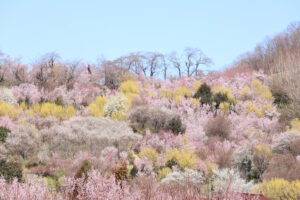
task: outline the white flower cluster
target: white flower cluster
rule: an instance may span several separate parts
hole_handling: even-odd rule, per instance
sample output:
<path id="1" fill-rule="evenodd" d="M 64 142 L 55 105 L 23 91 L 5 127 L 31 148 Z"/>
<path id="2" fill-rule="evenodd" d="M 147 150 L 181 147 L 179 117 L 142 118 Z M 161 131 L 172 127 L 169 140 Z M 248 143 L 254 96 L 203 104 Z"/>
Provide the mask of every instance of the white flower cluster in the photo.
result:
<path id="1" fill-rule="evenodd" d="M 4 101 L 9 104 L 13 104 L 16 103 L 16 100 L 12 92 L 9 88 L 5 87 L 0 87 L 0 101 Z"/>

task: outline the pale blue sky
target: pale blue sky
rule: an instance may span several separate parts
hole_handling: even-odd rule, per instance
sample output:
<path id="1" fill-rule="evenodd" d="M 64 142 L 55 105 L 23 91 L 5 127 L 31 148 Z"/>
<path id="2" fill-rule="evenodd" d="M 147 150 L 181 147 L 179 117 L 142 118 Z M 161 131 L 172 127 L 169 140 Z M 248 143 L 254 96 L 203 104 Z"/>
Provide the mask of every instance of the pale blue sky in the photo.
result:
<path id="1" fill-rule="evenodd" d="M 253 49 L 257 43 L 261 42 L 268 36 L 273 36 L 283 30 L 292 22 L 300 21 L 300 1 L 296 0 L 210 0 L 205 1 L 197 0 L 151 0 L 146 1 L 140 0 L 110 0 L 104 1 L 98 0 L 0 0 L 0 51 L 13 57 L 21 57 L 24 63 L 31 63 L 45 53 L 55 51 L 65 60 L 80 60 L 86 62 L 96 62 L 97 57 L 103 55 L 108 59 L 113 59 L 125 54 L 138 51 L 155 51 L 166 53 L 173 51 L 181 52 L 187 46 L 200 48 L 215 62 L 213 69 L 219 69 L 230 64 L 240 55 Z"/>

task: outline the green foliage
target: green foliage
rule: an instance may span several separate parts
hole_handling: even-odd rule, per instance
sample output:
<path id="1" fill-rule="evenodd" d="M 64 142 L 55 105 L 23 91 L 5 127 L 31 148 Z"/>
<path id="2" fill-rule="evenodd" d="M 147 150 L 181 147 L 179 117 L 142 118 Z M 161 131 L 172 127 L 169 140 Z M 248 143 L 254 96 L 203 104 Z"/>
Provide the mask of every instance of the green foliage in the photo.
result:
<path id="1" fill-rule="evenodd" d="M 5 142 L 6 139 L 8 135 L 8 133 L 12 132 L 11 131 L 5 127 L 0 127 L 0 142 Z"/>
<path id="2" fill-rule="evenodd" d="M 229 101 L 229 97 L 228 99 L 227 94 L 218 92 L 217 94 L 216 92 L 216 96 L 215 94 L 213 99 L 216 104 L 215 106 L 217 110 L 222 102 L 227 102 Z"/>
<path id="3" fill-rule="evenodd" d="M 131 178 L 137 177 L 136 176 L 138 172 L 138 169 L 136 165 L 134 165 L 130 171 L 130 174 Z"/>
<path id="4" fill-rule="evenodd" d="M 91 169 L 91 167 L 90 163 L 86 160 L 84 160 L 79 170 L 76 172 L 75 177 L 76 178 L 80 178 L 84 177 L 85 181 L 88 179 L 88 173 Z"/>
<path id="5" fill-rule="evenodd" d="M 171 130 L 174 133 L 178 135 L 179 134 L 183 134 L 185 132 L 185 128 L 179 116 L 175 116 L 177 117 L 173 117 L 168 123 L 166 127 L 167 130 Z"/>
<path id="6" fill-rule="evenodd" d="M 211 104 L 213 100 L 213 96 L 210 86 L 209 86 L 205 83 L 203 83 L 198 89 L 196 93 L 194 94 L 194 98 L 198 98 L 197 99 L 201 98 L 200 101 L 202 105 L 205 104 L 209 104 L 209 105 Z"/>
<path id="7" fill-rule="evenodd" d="M 15 162 L 7 162 L 4 160 L 0 160 L 0 176 L 3 176 L 6 180 L 6 181 L 10 182 L 11 181 L 15 178 L 17 178 L 18 181 L 21 181 L 22 179 L 22 167 L 19 163 Z"/>

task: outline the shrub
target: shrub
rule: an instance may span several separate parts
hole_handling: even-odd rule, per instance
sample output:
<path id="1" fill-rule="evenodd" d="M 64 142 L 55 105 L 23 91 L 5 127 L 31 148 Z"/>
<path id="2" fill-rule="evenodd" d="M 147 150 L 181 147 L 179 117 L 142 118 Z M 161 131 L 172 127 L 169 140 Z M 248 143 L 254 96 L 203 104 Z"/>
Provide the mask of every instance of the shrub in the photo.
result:
<path id="1" fill-rule="evenodd" d="M 139 90 L 139 88 L 135 83 L 134 81 L 128 80 L 129 81 L 122 82 L 120 87 L 120 91 L 125 94 L 129 93 L 138 94 Z"/>
<path id="2" fill-rule="evenodd" d="M 17 108 L 13 106 L 6 103 L 5 101 L 1 100 L 0 101 L 0 116 L 7 116 L 11 118 L 11 119 L 15 119 L 20 116 L 21 112 L 22 114 L 22 110 L 21 108 Z"/>
<path id="3" fill-rule="evenodd" d="M 76 110 L 75 109 L 73 106 L 64 107 L 59 105 L 54 104 L 56 103 L 52 103 L 46 102 L 48 103 L 36 104 L 33 106 L 33 110 L 36 114 L 37 113 L 42 117 L 54 116 L 62 120 L 68 119 L 74 116 Z"/>
<path id="4" fill-rule="evenodd" d="M 132 128 L 136 131 L 141 133 L 145 133 L 146 129 L 148 129 L 152 132 L 156 133 L 162 130 L 170 130 L 174 133 L 179 134 L 179 133 L 183 133 L 185 129 L 183 123 L 182 125 L 181 119 L 178 115 L 174 114 L 171 110 L 164 108 L 153 107 L 145 106 L 141 106 L 134 109 L 132 110 L 129 116 L 129 119 L 131 123 Z"/>
<path id="5" fill-rule="evenodd" d="M 270 198 L 274 200 L 288 199 L 291 200 L 298 200 L 300 197 L 300 182 L 299 180 L 291 182 L 289 182 L 283 179 L 277 178 L 269 181 L 265 181 L 260 184 L 259 187 L 260 192 L 265 196 Z"/>
<path id="6" fill-rule="evenodd" d="M 291 150 L 292 155 L 296 157 L 298 155 L 300 155 L 300 138 L 298 138 L 296 139 L 290 143 L 290 152 Z"/>
<path id="7" fill-rule="evenodd" d="M 250 85 L 251 85 L 251 88 L 254 94 L 254 95 L 258 96 L 263 100 L 269 101 L 273 101 L 274 99 L 271 92 L 267 87 L 263 86 L 261 82 L 258 80 L 256 79 L 252 81 Z"/>
<path id="8" fill-rule="evenodd" d="M 274 178 L 282 178 L 286 180 L 291 181 L 299 179 L 300 181 L 300 172 L 299 174 L 300 168 L 300 163 L 297 163 L 297 162 L 293 156 L 289 155 L 275 155 L 271 160 L 268 167 L 263 175 L 263 179 L 266 180 L 270 180 Z"/>
<path id="9" fill-rule="evenodd" d="M 158 171 L 158 179 L 160 180 L 164 179 L 167 175 L 171 173 L 172 171 L 169 167 L 165 167 L 161 169 Z"/>
<path id="10" fill-rule="evenodd" d="M 106 97 L 99 96 L 95 101 L 90 104 L 87 108 L 89 110 L 89 114 L 92 116 L 96 117 L 100 117 L 104 116 L 104 107 L 107 102 L 108 101 Z"/>
<path id="11" fill-rule="evenodd" d="M 253 162 L 255 166 L 258 171 L 260 176 L 263 174 L 263 173 L 267 168 L 270 160 L 272 156 L 272 152 L 271 152 L 270 148 L 265 145 L 260 144 L 255 147 L 254 146 L 253 155 Z"/>
<path id="12" fill-rule="evenodd" d="M 185 170 L 187 168 L 191 169 L 195 169 L 198 158 L 194 152 L 195 151 L 184 149 L 180 150 L 176 149 L 170 149 L 166 151 L 165 157 L 167 166 L 171 168 L 172 167 L 168 162 L 172 161 L 177 164 L 183 170 Z"/>
<path id="13" fill-rule="evenodd" d="M 27 124 L 20 125 L 22 124 L 20 124 L 13 129 L 6 139 L 6 141 L 4 144 L 9 153 L 13 155 L 18 155 L 23 157 L 24 158 L 28 158 L 29 156 L 33 156 L 37 154 L 39 152 L 39 148 L 41 144 L 40 137 L 40 135 L 38 131 L 34 126 L 35 125 Z"/>
<path id="14" fill-rule="evenodd" d="M 120 166 L 116 167 L 113 171 L 113 172 L 115 176 L 115 180 L 118 181 L 127 180 L 129 178 L 128 173 L 127 165 L 125 161 L 123 161 Z"/>
<path id="15" fill-rule="evenodd" d="M 213 100 L 213 96 L 210 86 L 209 86 L 205 83 L 203 83 L 198 89 L 196 93 L 195 93 L 193 97 L 198 99 L 201 98 L 200 101 L 202 105 L 205 104 L 211 104 Z"/>
<path id="16" fill-rule="evenodd" d="M 0 101 L 3 101 L 10 105 L 15 103 L 17 102 L 11 90 L 5 87 L 0 86 Z"/>
<path id="17" fill-rule="evenodd" d="M 105 104 L 104 109 L 104 116 L 109 117 L 113 119 L 125 119 L 125 114 L 127 110 L 127 98 L 123 95 L 117 95 L 113 97 Z"/>
<path id="18" fill-rule="evenodd" d="M 287 94 L 284 93 L 286 92 L 275 92 L 273 93 L 274 99 L 273 103 L 279 106 L 280 107 L 286 106 L 287 105 L 291 103 L 291 100 Z"/>
<path id="19" fill-rule="evenodd" d="M 207 123 L 204 128 L 206 135 L 210 137 L 217 137 L 223 140 L 225 139 L 229 139 L 230 138 L 231 128 L 232 125 L 230 120 L 225 116 L 221 115 L 219 115 L 214 118 L 209 120 Z"/>
<path id="20" fill-rule="evenodd" d="M 15 178 L 17 178 L 18 181 L 21 181 L 22 179 L 22 167 L 19 163 L 15 162 L 7 162 L 4 160 L 0 160 L 0 176 L 3 176 L 6 180 L 6 181 L 10 182 Z"/>
<path id="21" fill-rule="evenodd" d="M 151 159 L 153 163 L 156 163 L 158 156 L 158 154 L 155 149 L 151 148 L 145 148 L 141 150 L 139 154 L 139 157 L 146 157 L 150 159 L 150 161 Z"/>
<path id="22" fill-rule="evenodd" d="M 114 120 L 112 120 L 105 118 L 85 117 L 83 118 L 78 118 L 72 119 L 68 121 L 63 122 L 61 125 L 57 124 L 50 128 L 46 129 L 40 131 L 43 141 L 48 145 L 50 152 L 55 152 L 63 154 L 74 154 L 80 151 L 88 151 L 94 153 L 100 153 L 102 149 L 108 146 L 116 146 L 120 151 L 124 150 L 131 149 L 136 142 L 140 139 L 139 135 L 133 133 L 132 131 L 125 122 Z"/>
<path id="23" fill-rule="evenodd" d="M 221 103 L 226 102 L 230 101 L 229 100 L 229 98 L 228 98 L 226 93 L 221 93 L 220 92 L 216 93 L 216 94 L 213 99 L 214 99 L 216 109 L 217 109 L 219 108 Z"/>
<path id="24" fill-rule="evenodd" d="M 292 141 L 296 141 L 296 140 L 300 139 L 300 132 L 293 130 L 292 130 L 280 134 L 277 138 L 274 139 L 272 146 L 272 151 L 276 153 L 281 153 L 290 152 L 290 145 Z"/>
<path id="25" fill-rule="evenodd" d="M 194 187 L 198 187 L 202 185 L 205 181 L 205 178 L 204 178 L 202 173 L 191 169 L 188 169 L 183 172 L 174 172 L 170 173 L 164 178 L 163 178 L 161 182 L 164 184 L 174 184 L 178 185 L 183 186 L 190 184 L 194 186 Z"/>
<path id="26" fill-rule="evenodd" d="M 252 182 L 248 182 L 248 183 L 243 179 L 240 176 L 238 172 L 232 169 L 230 169 L 226 168 L 226 169 L 217 170 L 213 170 L 214 176 L 213 175 L 214 188 L 215 192 L 219 193 L 223 193 L 229 191 L 240 192 L 247 193 L 252 192 L 255 186 Z"/>
<path id="27" fill-rule="evenodd" d="M 166 130 L 170 130 L 174 133 L 178 135 L 178 134 L 182 134 L 184 133 L 186 128 L 185 127 L 182 123 L 181 118 L 179 116 L 175 116 L 177 117 L 174 117 L 170 120 L 166 126 Z"/>
<path id="28" fill-rule="evenodd" d="M 12 132 L 7 128 L 5 127 L 0 127 L 0 142 L 5 142 L 6 139 L 8 135 L 8 133 Z"/>

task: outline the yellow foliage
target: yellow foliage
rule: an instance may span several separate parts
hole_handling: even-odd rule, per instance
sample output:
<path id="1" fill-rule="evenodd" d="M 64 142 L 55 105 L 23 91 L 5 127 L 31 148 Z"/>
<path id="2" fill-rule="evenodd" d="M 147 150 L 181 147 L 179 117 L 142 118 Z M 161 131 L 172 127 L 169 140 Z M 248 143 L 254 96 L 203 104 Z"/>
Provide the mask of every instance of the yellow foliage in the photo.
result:
<path id="1" fill-rule="evenodd" d="M 0 116 L 7 116 L 13 119 L 16 119 L 23 111 L 23 109 L 19 107 L 15 107 L 12 105 L 7 104 L 6 102 L 1 100 L 0 103 Z"/>
<path id="2" fill-rule="evenodd" d="M 259 191 L 265 196 L 270 198 L 274 200 L 280 200 L 284 199 L 291 200 L 298 200 L 300 197 L 300 181 L 298 180 L 291 182 L 289 182 L 283 179 L 276 178 L 269 181 L 262 182 L 259 186 Z"/>
<path id="3" fill-rule="evenodd" d="M 262 155 L 266 157 L 270 157 L 272 156 L 272 152 L 270 148 L 267 146 L 263 144 L 259 144 L 261 145 L 256 145 L 258 146 L 254 147 L 254 156 L 260 156 Z"/>
<path id="4" fill-rule="evenodd" d="M 122 82 L 120 87 L 120 91 L 124 94 L 130 93 L 137 94 L 139 93 L 139 88 L 135 83 L 134 81 L 128 80 L 129 81 Z"/>
<path id="5" fill-rule="evenodd" d="M 180 103 L 183 98 L 182 96 L 176 96 L 175 99 L 175 103 L 178 104 Z"/>
<path id="6" fill-rule="evenodd" d="M 174 91 L 174 95 L 176 96 L 189 97 L 193 96 L 192 95 L 192 92 L 190 91 L 185 87 L 179 87 Z"/>
<path id="7" fill-rule="evenodd" d="M 263 105 L 261 109 L 262 116 L 263 114 L 264 116 L 267 112 L 267 111 L 271 112 L 275 110 L 274 106 L 273 106 L 270 104 L 265 104 L 267 105 Z"/>
<path id="8" fill-rule="evenodd" d="M 170 91 L 166 90 L 161 90 L 160 96 L 162 97 L 160 98 L 166 98 L 171 99 L 172 97 L 172 93 Z"/>
<path id="9" fill-rule="evenodd" d="M 141 150 L 139 154 L 139 157 L 145 157 L 150 159 L 150 161 L 151 159 L 153 163 L 156 163 L 158 156 L 158 154 L 155 149 L 151 148 L 145 148 Z"/>
<path id="10" fill-rule="evenodd" d="M 167 162 L 173 159 L 178 165 L 182 170 L 187 169 L 185 168 L 195 169 L 198 158 L 197 157 L 193 150 L 189 150 L 185 149 L 181 150 L 175 149 L 168 149 L 165 155 L 166 162 Z"/>
<path id="11" fill-rule="evenodd" d="M 89 111 L 91 116 L 97 117 L 101 117 L 104 116 L 104 107 L 108 100 L 106 97 L 99 96 L 95 101 L 90 104 L 87 108 Z"/>
<path id="12" fill-rule="evenodd" d="M 231 89 L 226 87 L 220 86 L 214 86 L 212 90 L 213 90 L 214 93 L 217 93 L 226 94 L 229 100 L 234 101 L 234 96 Z"/>
<path id="13" fill-rule="evenodd" d="M 27 110 L 29 108 L 27 104 L 25 102 L 21 102 L 19 105 L 19 108 L 23 109 L 21 110 L 23 111 Z"/>
<path id="14" fill-rule="evenodd" d="M 163 179 L 164 178 L 170 173 L 173 171 L 169 168 L 167 167 L 163 168 L 158 171 L 158 176 L 159 180 Z"/>
<path id="15" fill-rule="evenodd" d="M 131 107 L 131 103 L 134 98 L 138 98 L 139 96 L 139 88 L 135 83 L 135 82 L 130 80 L 128 81 L 122 82 L 120 87 L 120 91 L 126 96 L 127 100 L 127 108 L 130 108 Z"/>
<path id="16" fill-rule="evenodd" d="M 258 107 L 253 103 L 249 101 L 246 103 L 245 110 L 247 113 L 254 113 L 259 117 L 263 117 L 261 114 L 261 113 Z"/>
<path id="17" fill-rule="evenodd" d="M 185 145 L 187 145 L 189 141 L 187 136 L 185 135 L 187 134 L 182 134 L 182 137 Z"/>
<path id="18" fill-rule="evenodd" d="M 225 113 L 229 113 L 230 109 L 230 103 L 226 102 L 222 102 L 221 104 L 220 102 L 220 109 Z"/>
<path id="19" fill-rule="evenodd" d="M 200 81 L 196 81 L 194 84 L 194 93 L 197 92 L 198 89 L 202 86 L 202 82 Z"/>
<path id="20" fill-rule="evenodd" d="M 291 123 L 291 129 L 294 130 L 295 130 L 300 132 L 300 120 L 297 118 L 296 118 L 292 120 Z"/>
<path id="21" fill-rule="evenodd" d="M 242 88 L 241 93 L 244 97 L 249 95 L 250 91 L 250 89 L 247 85 L 246 87 Z"/>
<path id="22" fill-rule="evenodd" d="M 251 85 L 251 89 L 253 90 L 254 94 L 258 96 L 262 99 L 268 101 L 273 101 L 273 97 L 271 92 L 268 88 L 263 86 L 263 84 L 258 80 L 256 79 L 252 81 L 250 85 Z"/>
<path id="23" fill-rule="evenodd" d="M 199 100 L 195 98 L 192 98 L 192 105 L 197 106 L 199 105 Z"/>
<path id="24" fill-rule="evenodd" d="M 60 119 L 68 119 L 74 116 L 75 112 L 76 112 L 75 108 L 71 106 L 65 107 L 51 103 L 47 102 L 47 103 L 40 104 L 36 104 L 33 106 L 33 110 L 35 113 L 39 113 L 39 114 L 41 117 L 54 116 Z"/>

